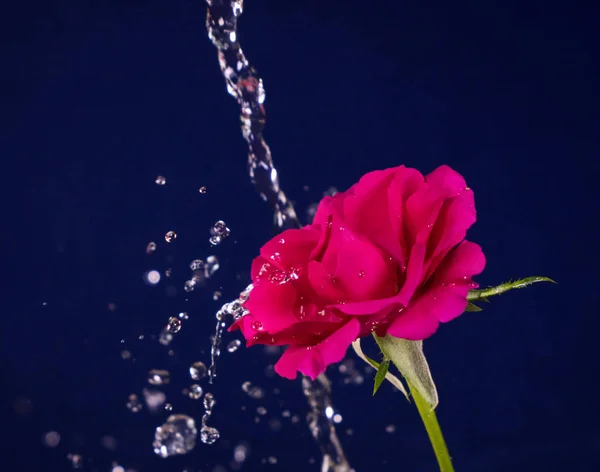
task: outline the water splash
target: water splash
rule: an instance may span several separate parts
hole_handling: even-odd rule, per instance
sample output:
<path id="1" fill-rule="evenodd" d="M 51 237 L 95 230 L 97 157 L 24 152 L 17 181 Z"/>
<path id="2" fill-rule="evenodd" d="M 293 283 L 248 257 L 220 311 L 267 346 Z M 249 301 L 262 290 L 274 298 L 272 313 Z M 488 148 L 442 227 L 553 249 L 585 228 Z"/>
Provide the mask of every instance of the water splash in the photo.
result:
<path id="1" fill-rule="evenodd" d="M 243 0 L 207 0 L 208 5 L 206 23 L 209 38 L 217 49 L 219 64 L 226 83 L 228 93 L 236 99 L 241 109 L 242 134 L 249 146 L 248 161 L 248 169 L 251 180 L 261 197 L 273 208 L 275 225 L 278 231 L 301 226 L 292 204 L 280 187 L 278 175 L 273 163 L 270 149 L 263 137 L 263 132 L 266 121 L 266 114 L 264 106 L 265 92 L 263 82 L 255 68 L 247 60 L 237 39 L 237 20 L 243 11 Z M 325 412 L 326 407 L 332 408 L 330 383 L 323 373 L 315 383 L 307 379 L 303 380 L 303 388 L 310 406 L 309 425 L 323 452 L 322 471 L 346 472 L 352 470 L 347 461 L 336 433 L 334 422 Z M 211 383 L 216 373 L 216 360 L 219 356 L 224 311 L 223 307 L 217 314 L 217 324 L 211 352 L 211 366 L 209 373 Z M 241 317 L 243 309 L 240 305 L 236 311 Z M 240 303 L 239 299 L 231 303 Z M 246 290 L 249 294 L 250 286 Z"/>
<path id="2" fill-rule="evenodd" d="M 215 333 L 212 338 L 211 351 L 211 364 L 208 369 L 209 381 L 212 385 L 214 379 L 217 375 L 216 364 L 220 356 L 221 350 L 222 333 L 227 325 L 227 321 L 232 321 L 236 320 L 242 316 L 247 312 L 242 305 L 247 299 L 252 288 L 252 284 L 249 284 L 236 300 L 225 304 L 217 311 L 216 316 L 217 324 L 216 322 Z"/>

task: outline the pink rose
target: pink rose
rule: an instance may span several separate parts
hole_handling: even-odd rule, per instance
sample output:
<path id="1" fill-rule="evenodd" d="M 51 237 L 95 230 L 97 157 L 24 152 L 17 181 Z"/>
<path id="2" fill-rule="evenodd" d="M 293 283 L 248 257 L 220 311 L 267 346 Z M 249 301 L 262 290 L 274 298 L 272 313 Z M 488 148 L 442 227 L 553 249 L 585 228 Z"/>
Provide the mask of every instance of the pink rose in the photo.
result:
<path id="1" fill-rule="evenodd" d="M 402 166 L 366 174 L 347 191 L 323 199 L 319 205 L 313 223 L 301 229 L 288 230 L 266 243 L 252 265 L 251 275 L 254 286 L 245 305 L 249 313 L 236 321 L 230 330 L 241 329 L 248 344 L 290 345 L 275 366 L 276 373 L 292 380 L 298 371 L 314 379 L 330 364 L 341 361 L 353 340 L 375 332 L 379 336 L 389 335 L 410 340 L 423 340 L 435 332 L 440 322 L 448 322 L 465 311 L 468 291 L 478 286 L 470 278 L 484 270 L 485 258 L 479 245 L 464 240 L 467 230 L 476 220 L 473 194 L 461 175 L 446 166 L 440 167 L 425 177 L 417 170 Z"/>

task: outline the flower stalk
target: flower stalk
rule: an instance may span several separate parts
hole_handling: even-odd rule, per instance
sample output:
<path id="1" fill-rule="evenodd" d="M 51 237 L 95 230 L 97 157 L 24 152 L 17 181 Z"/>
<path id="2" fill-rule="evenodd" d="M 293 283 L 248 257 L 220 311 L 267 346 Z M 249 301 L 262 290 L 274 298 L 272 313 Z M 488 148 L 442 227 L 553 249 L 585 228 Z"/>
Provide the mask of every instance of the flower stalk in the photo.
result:
<path id="1" fill-rule="evenodd" d="M 411 394 L 420 416 L 423 422 L 436 457 L 441 472 L 454 472 L 454 470 L 449 452 L 434 410 L 421 395 L 418 390 L 413 387 L 408 381 L 407 383 Z"/>

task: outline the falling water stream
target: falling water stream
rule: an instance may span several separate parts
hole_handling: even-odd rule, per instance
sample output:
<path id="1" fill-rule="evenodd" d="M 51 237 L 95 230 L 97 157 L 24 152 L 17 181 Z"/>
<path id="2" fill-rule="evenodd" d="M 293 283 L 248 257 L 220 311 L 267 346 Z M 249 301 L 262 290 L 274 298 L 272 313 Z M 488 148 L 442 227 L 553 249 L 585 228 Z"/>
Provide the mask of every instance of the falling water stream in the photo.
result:
<path id="1" fill-rule="evenodd" d="M 238 41 L 237 28 L 237 20 L 243 11 L 243 0 L 207 0 L 208 5 L 206 21 L 206 25 L 209 37 L 217 49 L 219 64 L 226 83 L 228 93 L 236 99 L 241 109 L 241 125 L 243 137 L 249 145 L 248 160 L 248 170 L 252 182 L 262 198 L 273 208 L 275 226 L 278 231 L 301 227 L 293 206 L 279 185 L 278 174 L 274 166 L 270 150 L 262 134 L 267 119 L 264 107 L 265 92 L 262 80 L 246 58 Z M 329 412 L 333 411 L 330 380 L 323 374 L 313 381 L 305 377 L 302 381 L 302 387 L 310 409 L 307 415 L 308 426 L 323 455 L 321 472 L 349 472 L 353 470 L 347 460 L 337 435 L 334 422 Z M 212 383 L 216 375 L 216 363 L 219 357 L 222 332 L 227 325 L 227 318 L 235 319 L 244 314 L 242 304 L 252 290 L 250 284 L 237 300 L 226 304 L 216 313 L 217 322 L 211 349 L 211 364 L 209 368 L 209 381 Z M 213 402 L 202 421 L 203 428 L 209 428 L 206 423 L 212 410 Z"/>

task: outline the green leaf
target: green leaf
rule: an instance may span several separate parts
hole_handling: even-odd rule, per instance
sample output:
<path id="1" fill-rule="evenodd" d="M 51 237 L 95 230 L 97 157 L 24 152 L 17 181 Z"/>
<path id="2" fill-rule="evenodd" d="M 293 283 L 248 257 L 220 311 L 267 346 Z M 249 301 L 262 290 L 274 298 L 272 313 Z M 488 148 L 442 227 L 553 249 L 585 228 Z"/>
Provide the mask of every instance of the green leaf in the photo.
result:
<path id="1" fill-rule="evenodd" d="M 364 361 L 379 371 L 380 364 L 374 360 L 365 355 L 362 350 L 360 344 L 360 339 L 356 339 L 352 344 L 352 346 L 357 355 Z M 398 389 L 399 391 L 403 393 L 409 402 L 411 401 L 409 394 L 405 387 L 400 379 L 388 371 L 385 375 L 385 379 Z"/>
<path id="2" fill-rule="evenodd" d="M 510 290 L 524 288 L 534 283 L 541 282 L 547 282 L 556 283 L 555 281 L 547 277 L 537 276 L 533 276 L 513 281 L 509 281 L 503 284 L 493 287 L 477 290 L 470 290 L 467 296 L 467 300 L 472 301 L 478 300 L 487 301 L 487 297 L 501 294 Z"/>
<path id="3" fill-rule="evenodd" d="M 381 385 L 384 380 L 386 375 L 388 372 L 390 360 L 384 358 L 380 365 L 378 369 L 374 381 L 374 385 L 373 394 L 374 396 Z"/>
<path id="4" fill-rule="evenodd" d="M 482 308 L 472 303 L 468 302 L 468 303 L 465 309 L 466 312 L 479 312 L 483 310 Z"/>
<path id="5" fill-rule="evenodd" d="M 423 399 L 427 404 L 430 411 L 435 409 L 439 402 L 437 391 L 430 372 L 428 364 L 423 352 L 422 341 L 411 341 L 398 338 L 388 335 L 381 337 L 374 335 L 375 339 L 381 350 L 385 358 L 389 358 L 393 362 L 412 389 L 416 389 Z"/>

